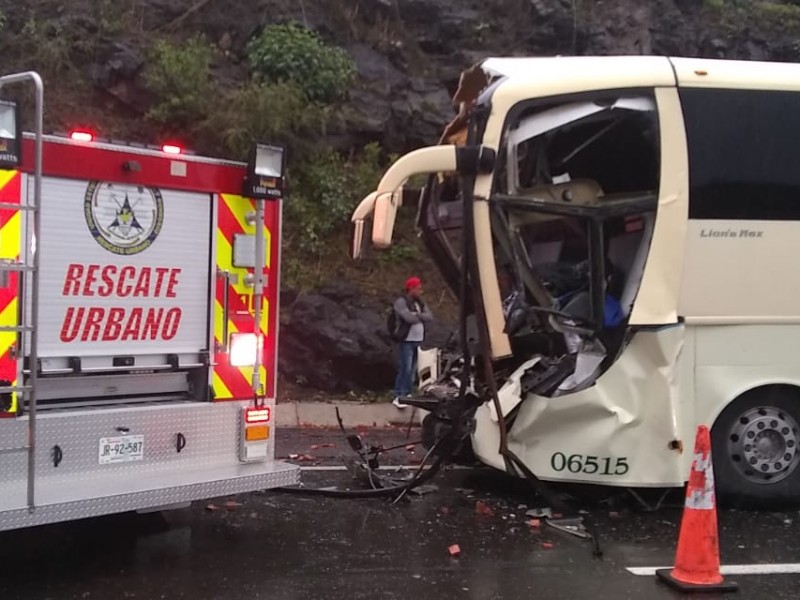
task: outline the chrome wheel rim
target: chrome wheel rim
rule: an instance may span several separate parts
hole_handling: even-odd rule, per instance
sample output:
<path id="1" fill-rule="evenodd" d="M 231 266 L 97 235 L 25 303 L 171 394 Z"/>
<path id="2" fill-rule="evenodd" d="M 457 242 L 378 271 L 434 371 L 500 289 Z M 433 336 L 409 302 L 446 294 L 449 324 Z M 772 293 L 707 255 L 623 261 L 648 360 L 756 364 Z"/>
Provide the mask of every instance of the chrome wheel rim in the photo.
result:
<path id="1" fill-rule="evenodd" d="M 728 445 L 729 455 L 733 463 L 745 479 L 755 484 L 774 484 L 788 477 L 797 467 L 800 461 L 798 424 L 792 416 L 774 407 L 758 407 L 746 411 L 734 422 L 728 437 Z"/>

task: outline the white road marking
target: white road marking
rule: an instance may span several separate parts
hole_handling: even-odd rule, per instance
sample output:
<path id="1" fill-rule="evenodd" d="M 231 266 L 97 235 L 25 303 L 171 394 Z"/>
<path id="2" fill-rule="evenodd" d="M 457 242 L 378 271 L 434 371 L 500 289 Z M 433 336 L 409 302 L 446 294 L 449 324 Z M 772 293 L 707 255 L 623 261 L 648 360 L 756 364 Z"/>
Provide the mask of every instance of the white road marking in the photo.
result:
<path id="1" fill-rule="evenodd" d="M 733 565 L 721 566 L 720 571 L 722 575 L 761 575 L 784 574 L 796 574 L 800 573 L 800 563 L 789 563 L 787 564 L 765 564 Z M 654 576 L 656 571 L 660 569 L 670 569 L 673 567 L 629 567 L 626 570 L 634 575 L 641 576 Z"/>

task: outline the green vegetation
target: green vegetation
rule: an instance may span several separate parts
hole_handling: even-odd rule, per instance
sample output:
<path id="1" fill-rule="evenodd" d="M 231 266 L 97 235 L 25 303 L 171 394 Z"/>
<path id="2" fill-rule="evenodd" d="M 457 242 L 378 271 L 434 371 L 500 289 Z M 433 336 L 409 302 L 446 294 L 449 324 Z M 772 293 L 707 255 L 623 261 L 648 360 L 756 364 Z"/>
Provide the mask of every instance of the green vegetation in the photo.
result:
<path id="1" fill-rule="evenodd" d="M 29 60 L 34 63 L 44 77 L 57 78 L 75 72 L 71 43 L 72 41 L 62 25 L 45 21 L 29 18 L 24 24 L 19 37 L 19 42 L 24 48 Z"/>
<path id="2" fill-rule="evenodd" d="M 734 36 L 749 28 L 757 31 L 763 30 L 788 34 L 795 34 L 800 33 L 800 0 L 702 0 L 707 8 L 715 13 L 713 19 L 717 22 L 719 29 L 727 35 Z"/>
<path id="3" fill-rule="evenodd" d="M 268 27 L 247 45 L 252 77 L 242 85 L 225 87 L 215 84 L 210 74 L 215 50 L 204 38 L 196 37 L 181 43 L 158 40 L 151 47 L 149 64 L 144 73 L 144 82 L 155 99 L 146 117 L 164 130 L 191 132 L 199 149 L 240 159 L 244 159 L 253 142 L 269 140 L 286 146 L 288 155 L 288 197 L 285 210 L 285 280 L 292 287 L 307 287 L 319 282 L 319 264 L 333 237 L 345 230 L 354 205 L 375 186 L 385 165 L 378 145 L 371 144 L 349 158 L 325 146 L 324 134 L 344 110 L 342 102 L 347 88 L 355 78 L 355 66 L 343 50 L 325 45 L 315 34 L 295 24 Z"/>
<path id="4" fill-rule="evenodd" d="M 257 77 L 274 82 L 291 82 L 300 86 L 308 99 L 313 102 L 330 103 L 341 99 L 356 76 L 355 65 L 346 52 L 338 48 L 327 46 L 317 34 L 295 23 L 284 25 L 275 25 L 265 28 L 261 34 L 252 40 L 248 46 L 248 54 L 252 70 Z"/>
<path id="5" fill-rule="evenodd" d="M 228 156 L 243 158 L 255 140 L 272 140 L 283 144 L 287 147 L 291 165 L 298 165 L 314 154 L 332 118 L 332 108 L 309 103 L 300 88 L 292 83 L 280 83 L 272 84 L 253 82 L 226 92 L 220 92 L 220 100 L 215 105 L 215 110 L 199 128 L 204 146 L 222 148 Z"/>
<path id="6" fill-rule="evenodd" d="M 159 40 L 153 46 L 150 53 L 150 62 L 144 74 L 144 79 L 147 87 L 158 99 L 146 115 L 157 124 L 176 128 L 184 128 L 191 127 L 200 120 L 206 118 L 213 95 L 210 74 L 210 64 L 212 56 L 212 49 L 203 37 L 198 36 L 180 44 Z"/>
<path id="7" fill-rule="evenodd" d="M 336 152 L 329 150 L 322 151 L 291 179 L 297 189 L 285 207 L 286 223 L 297 223 L 298 227 L 289 227 L 289 243 L 304 253 L 319 254 L 325 249 L 329 236 L 339 227 L 346 224 L 356 203 L 374 189 L 383 166 L 378 144 L 369 144 L 360 156 L 349 161 Z"/>

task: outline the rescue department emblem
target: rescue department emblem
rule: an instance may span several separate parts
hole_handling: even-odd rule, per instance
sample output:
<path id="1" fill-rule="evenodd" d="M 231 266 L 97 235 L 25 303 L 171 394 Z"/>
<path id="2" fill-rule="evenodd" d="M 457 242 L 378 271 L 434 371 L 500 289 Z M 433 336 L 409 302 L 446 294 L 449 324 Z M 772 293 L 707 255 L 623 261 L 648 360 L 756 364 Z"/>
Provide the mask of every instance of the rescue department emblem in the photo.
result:
<path id="1" fill-rule="evenodd" d="M 137 254 L 149 248 L 160 233 L 163 223 L 163 200 L 159 189 L 135 185 L 93 181 L 87 187 L 84 204 L 85 217 L 89 230 L 97 242 L 108 251 L 120 255 L 130 255 Z"/>

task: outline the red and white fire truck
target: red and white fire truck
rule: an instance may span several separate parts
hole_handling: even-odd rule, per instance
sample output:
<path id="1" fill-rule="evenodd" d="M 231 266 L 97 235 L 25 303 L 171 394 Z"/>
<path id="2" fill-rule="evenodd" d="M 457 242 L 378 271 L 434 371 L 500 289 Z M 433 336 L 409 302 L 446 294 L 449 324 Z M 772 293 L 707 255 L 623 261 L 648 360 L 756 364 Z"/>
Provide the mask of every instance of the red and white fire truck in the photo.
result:
<path id="1" fill-rule="evenodd" d="M 37 89 L 36 134 L 19 135 L 14 103 L 0 103 L 0 531 L 105 514 L 184 505 L 191 501 L 297 483 L 300 470 L 274 460 L 274 404 L 276 379 L 283 154 L 279 147 L 257 145 L 248 164 L 192 156 L 174 145 L 152 148 L 100 141 L 86 130 L 62 137 L 42 135 L 42 84 L 36 73 L 0 77 L 0 86 L 32 80 Z"/>

